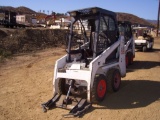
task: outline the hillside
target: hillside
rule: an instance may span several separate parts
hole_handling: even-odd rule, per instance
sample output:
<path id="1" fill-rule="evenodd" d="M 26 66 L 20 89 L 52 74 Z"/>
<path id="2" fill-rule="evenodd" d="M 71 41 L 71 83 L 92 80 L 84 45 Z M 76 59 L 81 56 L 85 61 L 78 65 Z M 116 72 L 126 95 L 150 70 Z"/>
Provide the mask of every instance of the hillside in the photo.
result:
<path id="1" fill-rule="evenodd" d="M 146 20 L 138 17 L 132 14 L 126 13 L 117 12 L 117 19 L 121 21 L 130 21 L 131 23 L 135 23 L 151 26 L 155 26 L 150 22 L 149 22 Z M 4 10 L 8 10 L 13 11 L 19 14 L 36 14 L 34 13 L 39 14 L 43 14 L 44 16 L 44 13 L 38 13 L 26 7 L 22 6 L 16 8 L 9 6 L 3 6 L 5 7 L 1 7 L 0 9 Z"/>
<path id="2" fill-rule="evenodd" d="M 127 13 L 123 13 L 117 12 L 117 19 L 120 21 L 130 21 L 132 23 L 142 24 L 142 25 L 155 26 L 153 24 L 149 22 L 144 19 L 139 17 L 132 14 Z"/>
<path id="3" fill-rule="evenodd" d="M 157 20 L 146 20 L 149 22 L 155 25 L 157 24 Z"/>
<path id="4" fill-rule="evenodd" d="M 9 6 L 5 6 L 7 7 L 3 7 L 0 9 L 5 10 L 11 11 L 21 14 L 35 14 L 36 12 L 26 7 L 22 6 L 16 8 Z"/>

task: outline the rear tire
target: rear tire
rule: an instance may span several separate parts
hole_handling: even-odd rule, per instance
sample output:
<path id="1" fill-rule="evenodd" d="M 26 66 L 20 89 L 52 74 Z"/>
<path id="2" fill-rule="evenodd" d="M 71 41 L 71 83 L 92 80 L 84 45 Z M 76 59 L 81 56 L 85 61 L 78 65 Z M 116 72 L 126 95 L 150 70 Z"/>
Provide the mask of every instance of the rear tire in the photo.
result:
<path id="1" fill-rule="evenodd" d="M 142 51 L 145 52 L 147 51 L 147 46 L 143 46 Z"/>
<path id="2" fill-rule="evenodd" d="M 106 79 L 104 75 L 100 74 L 101 75 L 96 75 L 94 81 L 92 89 L 92 102 L 94 103 L 98 103 L 102 101 L 103 101 L 103 100 L 105 97 L 107 89 L 107 84 Z"/>
<path id="3" fill-rule="evenodd" d="M 120 73 L 118 69 L 110 69 L 107 73 L 106 77 L 107 75 L 107 83 L 108 87 L 107 85 L 107 91 L 112 92 L 117 92 L 119 90 L 121 82 L 121 77 Z"/>

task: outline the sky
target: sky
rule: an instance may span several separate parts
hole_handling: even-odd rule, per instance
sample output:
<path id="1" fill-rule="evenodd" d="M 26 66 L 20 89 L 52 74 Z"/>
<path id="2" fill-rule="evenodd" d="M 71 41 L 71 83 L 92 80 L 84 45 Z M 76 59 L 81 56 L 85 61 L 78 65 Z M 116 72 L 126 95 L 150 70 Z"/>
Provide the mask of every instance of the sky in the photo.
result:
<path id="1" fill-rule="evenodd" d="M 48 10 L 50 14 L 51 12 L 52 11 L 53 11 L 57 13 L 65 13 L 68 11 L 85 8 L 90 7 L 99 7 L 115 12 L 120 12 L 129 13 L 145 19 L 156 20 L 158 15 L 158 6 L 159 0 L 0 0 L 0 6 L 10 6 L 15 7 L 24 6 L 29 8 L 37 12 L 41 10 L 41 11 L 45 10 L 46 13 L 46 15 Z"/>

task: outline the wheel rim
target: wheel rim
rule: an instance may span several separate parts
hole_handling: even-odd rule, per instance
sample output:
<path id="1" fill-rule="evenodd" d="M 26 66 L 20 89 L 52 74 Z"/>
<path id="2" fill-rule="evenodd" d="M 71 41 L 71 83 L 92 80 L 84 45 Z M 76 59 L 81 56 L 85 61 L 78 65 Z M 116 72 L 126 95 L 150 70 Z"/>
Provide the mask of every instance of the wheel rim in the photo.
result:
<path id="1" fill-rule="evenodd" d="M 117 90 L 119 87 L 121 79 L 119 74 L 117 72 L 115 75 L 114 82 L 114 86 Z"/>
<path id="2" fill-rule="evenodd" d="M 104 80 L 100 80 L 97 87 L 97 93 L 98 97 L 102 98 L 102 96 L 103 98 L 106 92 L 106 81 Z"/>

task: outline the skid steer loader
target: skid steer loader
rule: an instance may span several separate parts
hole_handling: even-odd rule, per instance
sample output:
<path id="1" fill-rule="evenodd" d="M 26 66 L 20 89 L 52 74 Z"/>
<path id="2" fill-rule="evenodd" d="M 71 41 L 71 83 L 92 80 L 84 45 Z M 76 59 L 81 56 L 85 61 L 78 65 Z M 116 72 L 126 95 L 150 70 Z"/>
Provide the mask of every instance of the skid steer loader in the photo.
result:
<path id="1" fill-rule="evenodd" d="M 118 21 L 118 26 L 120 35 L 123 35 L 125 39 L 123 40 L 125 40 L 125 44 L 126 58 L 126 66 L 127 68 L 129 64 L 130 66 L 133 62 L 134 57 L 135 59 L 135 49 L 134 36 L 133 38 L 131 23 L 128 21 Z"/>
<path id="2" fill-rule="evenodd" d="M 121 77 L 124 77 L 126 74 L 125 51 L 125 44 L 124 37 L 119 34 L 118 26 L 115 13 L 98 7 L 92 7 L 94 8 L 89 8 L 71 11 L 68 12 L 73 19 L 70 25 L 70 32 L 67 38 L 68 45 L 66 50 L 67 54 L 63 56 L 63 57 L 56 61 L 54 72 L 53 83 L 53 97 L 47 102 L 42 104 L 42 107 L 45 112 L 53 107 L 58 107 L 67 109 L 71 109 L 70 110 L 69 114 L 63 115 L 64 117 L 73 116 L 73 117 L 82 115 L 88 109 L 92 106 L 92 103 L 96 103 L 100 102 L 105 98 L 106 92 L 110 91 L 111 92 L 115 92 L 119 90 L 121 82 Z"/>

